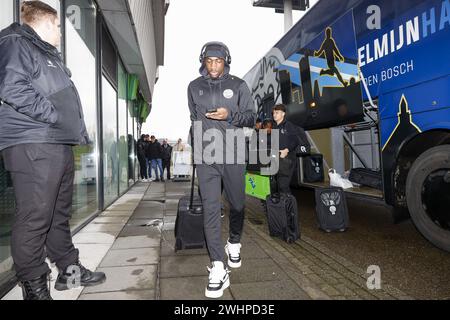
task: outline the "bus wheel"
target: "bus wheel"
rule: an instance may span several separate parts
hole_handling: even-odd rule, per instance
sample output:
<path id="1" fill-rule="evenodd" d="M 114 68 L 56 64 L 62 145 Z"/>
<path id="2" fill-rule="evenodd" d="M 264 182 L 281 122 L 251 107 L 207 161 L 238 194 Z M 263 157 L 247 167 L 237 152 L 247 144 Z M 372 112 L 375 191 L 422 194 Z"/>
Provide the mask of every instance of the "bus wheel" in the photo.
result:
<path id="1" fill-rule="evenodd" d="M 443 145 L 428 150 L 419 157 L 414 163 L 408 175 L 406 186 L 406 194 L 409 211 L 412 219 L 419 232 L 427 239 L 436 246 L 446 251 L 450 252 L 450 145 Z"/>

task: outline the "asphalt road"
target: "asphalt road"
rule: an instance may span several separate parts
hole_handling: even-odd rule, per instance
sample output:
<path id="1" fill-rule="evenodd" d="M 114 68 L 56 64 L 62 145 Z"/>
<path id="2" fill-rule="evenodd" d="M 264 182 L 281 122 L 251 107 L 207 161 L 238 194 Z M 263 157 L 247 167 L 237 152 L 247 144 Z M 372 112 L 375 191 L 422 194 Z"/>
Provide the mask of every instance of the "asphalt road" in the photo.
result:
<path id="1" fill-rule="evenodd" d="M 450 254 L 436 248 L 419 234 L 411 220 L 397 224 L 393 224 L 389 211 L 383 206 L 356 199 L 348 199 L 350 222 L 350 227 L 347 232 L 336 234 L 327 234 L 319 230 L 315 218 L 315 204 L 313 191 L 308 189 L 293 190 L 298 201 L 301 229 L 302 234 L 316 241 L 365 270 L 372 265 L 380 266 L 382 281 L 386 281 L 409 295 L 418 299 L 443 299 L 450 300 Z"/>

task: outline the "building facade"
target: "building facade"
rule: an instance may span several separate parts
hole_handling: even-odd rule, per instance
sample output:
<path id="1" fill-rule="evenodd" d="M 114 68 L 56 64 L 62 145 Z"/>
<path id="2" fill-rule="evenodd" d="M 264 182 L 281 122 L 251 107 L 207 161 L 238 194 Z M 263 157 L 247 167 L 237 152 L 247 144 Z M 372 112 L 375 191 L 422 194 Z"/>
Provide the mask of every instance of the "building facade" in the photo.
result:
<path id="1" fill-rule="evenodd" d="M 136 159 L 135 144 L 138 139 L 140 125 L 150 110 L 154 85 L 157 81 L 158 69 L 164 62 L 164 31 L 165 17 L 169 4 L 169 0 L 42 0 L 60 12 L 62 37 L 60 51 L 65 63 L 72 72 L 72 77 L 81 97 L 87 130 L 93 143 L 87 146 L 74 147 L 75 163 L 76 168 L 74 186 L 72 227 L 74 234 L 126 192 L 137 181 L 139 169 Z M 8 173 L 4 170 L 2 158 L 0 153 L 0 297 L 15 283 L 10 250 L 11 226 L 15 211 L 14 190 Z M 2 0 L 0 4 L 0 30 L 15 22 L 20 22 L 20 0 Z"/>

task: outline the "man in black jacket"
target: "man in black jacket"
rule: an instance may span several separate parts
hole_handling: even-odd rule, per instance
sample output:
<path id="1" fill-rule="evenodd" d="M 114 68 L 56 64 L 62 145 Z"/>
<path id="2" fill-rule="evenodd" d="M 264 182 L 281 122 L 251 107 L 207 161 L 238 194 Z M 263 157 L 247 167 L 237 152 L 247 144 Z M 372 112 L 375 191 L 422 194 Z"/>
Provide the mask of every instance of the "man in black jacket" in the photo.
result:
<path id="1" fill-rule="evenodd" d="M 55 286 L 56 290 L 68 290 L 80 285 L 90 286 L 102 283 L 106 278 L 104 273 L 94 273 L 81 266 L 78 250 L 73 245 L 69 223 L 71 218 L 74 172 L 74 161 L 72 146 L 89 143 L 80 100 L 76 89 L 70 78 L 70 72 L 64 65 L 56 48 L 60 40 L 59 19 L 55 10 L 41 1 L 28 1 L 23 3 L 21 12 L 24 25 L 14 24 L 0 32 L 0 149 L 3 153 L 5 167 L 11 174 L 15 191 L 16 213 L 12 229 L 11 252 L 17 276 L 21 283 L 24 300 L 51 300 L 47 280 L 50 270 L 45 261 L 47 257 L 58 266 L 59 273 Z"/>
<path id="2" fill-rule="evenodd" d="M 275 122 L 275 125 L 273 129 L 279 130 L 279 148 L 280 158 L 279 171 L 277 175 L 278 192 L 285 193 L 291 193 L 290 184 L 295 167 L 296 155 L 296 150 L 299 145 L 299 128 L 286 119 L 286 107 L 282 103 L 273 108 L 273 118 Z"/>
<path id="3" fill-rule="evenodd" d="M 162 160 L 163 174 L 165 169 L 166 171 L 167 169 L 167 180 L 171 180 L 171 174 L 170 170 L 171 166 L 172 148 L 173 149 L 168 143 L 166 139 L 163 140 L 162 151 Z"/>
<path id="4" fill-rule="evenodd" d="M 210 268 L 209 281 L 205 291 L 206 298 L 220 298 L 230 283 L 228 273 L 223 263 L 225 252 L 228 256 L 228 266 L 232 268 L 238 268 L 242 265 L 240 252 L 244 218 L 245 194 L 245 144 L 244 127 L 254 128 L 256 119 L 255 107 L 247 84 L 242 80 L 229 74 L 231 59 L 229 49 L 221 42 L 212 42 L 205 45 L 201 51 L 200 60 L 202 65 L 200 71 L 201 76 L 190 83 L 188 90 L 188 98 L 191 120 L 195 124 L 194 137 L 200 136 L 200 141 L 194 141 L 194 160 L 197 165 L 198 178 L 204 212 L 204 230 L 212 267 Z M 222 182 L 230 207 L 230 218 L 229 237 L 224 253 L 221 228 L 221 188 Z M 203 151 L 208 151 L 209 146 L 202 140 L 210 134 L 217 134 L 215 141 L 214 159 L 206 159 L 202 157 Z M 242 150 L 240 145 L 235 143 L 235 139 L 227 139 L 227 133 L 231 136 L 236 135 L 242 143 Z"/>
<path id="5" fill-rule="evenodd" d="M 145 140 L 146 140 L 146 135 L 142 134 L 140 139 L 138 140 L 137 145 L 137 157 L 139 162 L 140 170 L 140 178 L 145 182 L 147 182 L 148 178 L 148 165 L 146 157 L 146 146 L 147 144 Z"/>

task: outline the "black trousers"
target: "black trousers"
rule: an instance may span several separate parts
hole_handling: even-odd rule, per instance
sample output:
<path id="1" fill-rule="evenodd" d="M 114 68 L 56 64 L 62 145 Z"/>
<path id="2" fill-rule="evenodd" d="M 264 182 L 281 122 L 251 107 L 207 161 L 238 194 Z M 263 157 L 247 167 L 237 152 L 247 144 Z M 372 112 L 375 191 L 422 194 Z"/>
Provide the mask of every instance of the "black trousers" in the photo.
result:
<path id="1" fill-rule="evenodd" d="M 170 165 L 171 167 L 171 161 L 169 158 L 168 160 L 164 159 L 162 161 L 163 173 L 164 175 L 164 170 L 167 170 L 167 180 L 170 180 L 171 178 Z"/>
<path id="2" fill-rule="evenodd" d="M 289 156 L 283 159 L 280 158 L 279 171 L 276 178 L 277 186 L 279 194 L 280 193 L 286 193 L 290 194 L 291 192 L 290 186 L 292 178 L 294 173 L 295 165 L 296 158 Z"/>
<path id="3" fill-rule="evenodd" d="M 143 179 L 148 179 L 148 170 L 147 159 L 144 157 L 138 157 L 139 164 L 140 168 L 140 178 Z"/>
<path id="4" fill-rule="evenodd" d="M 204 228 L 207 245 L 211 261 L 224 261 L 224 247 L 222 239 L 221 222 L 222 224 L 221 212 L 222 180 L 226 198 L 230 205 L 229 238 L 229 242 L 234 244 L 240 243 L 243 229 L 244 220 L 245 198 L 245 165 L 207 165 L 203 164 L 197 166 L 199 184 L 204 212 Z"/>
<path id="5" fill-rule="evenodd" d="M 35 144 L 25 144 L 12 147 L 2 151 L 6 170 L 10 171 L 15 192 L 16 210 L 12 230 L 11 249 L 14 266 L 18 279 L 22 281 L 31 280 L 51 271 L 45 261 L 47 257 L 61 270 L 78 261 L 79 254 L 73 245 L 69 222 L 71 218 L 74 174 L 74 158 L 71 146 L 63 145 Z"/>

